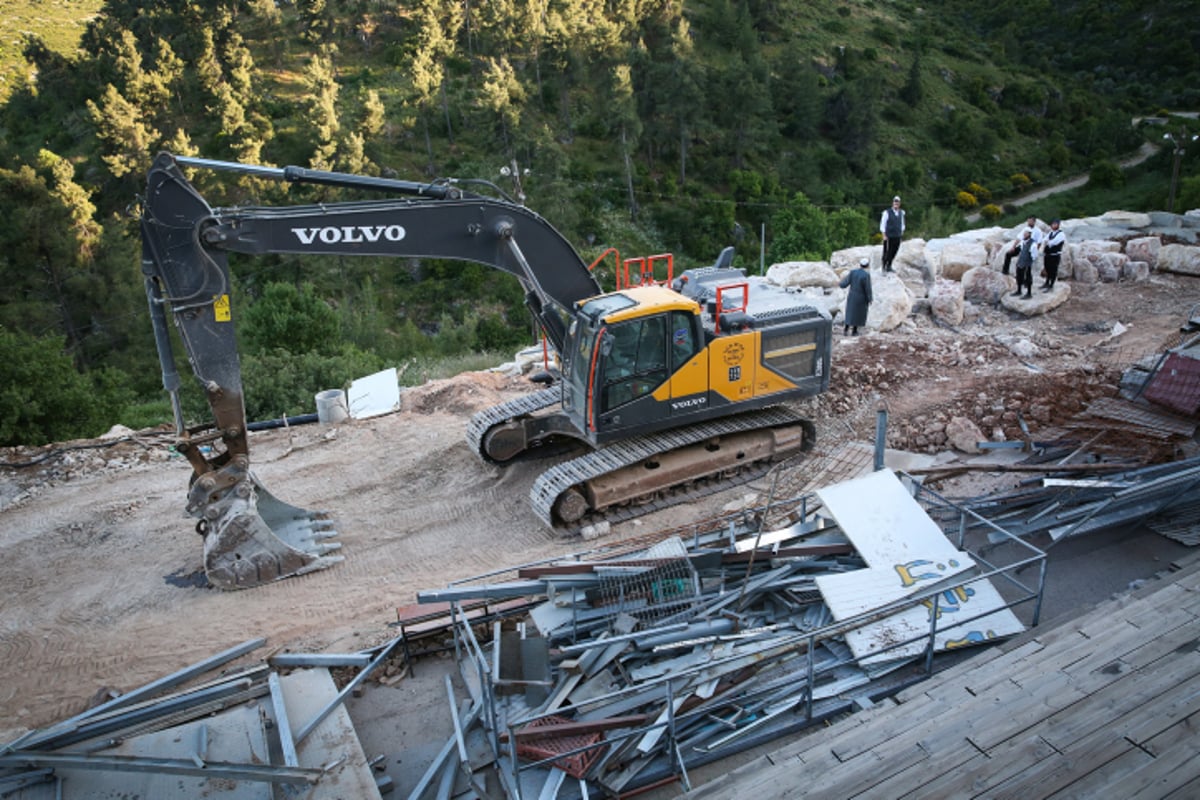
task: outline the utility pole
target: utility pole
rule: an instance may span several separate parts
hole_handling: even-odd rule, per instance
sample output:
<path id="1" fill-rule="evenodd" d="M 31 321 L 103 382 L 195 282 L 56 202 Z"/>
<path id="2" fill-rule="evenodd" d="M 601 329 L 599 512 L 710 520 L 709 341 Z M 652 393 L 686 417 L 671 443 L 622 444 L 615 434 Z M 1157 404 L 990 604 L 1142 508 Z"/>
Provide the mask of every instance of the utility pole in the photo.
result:
<path id="1" fill-rule="evenodd" d="M 1196 135 L 1188 135 L 1186 128 L 1181 128 L 1179 134 L 1167 133 L 1162 138 L 1171 142 L 1173 149 L 1173 166 L 1168 199 L 1168 213 L 1174 213 L 1174 205 L 1182 158 L 1185 152 L 1185 146 L 1190 142 L 1197 140 L 1200 136 Z"/>

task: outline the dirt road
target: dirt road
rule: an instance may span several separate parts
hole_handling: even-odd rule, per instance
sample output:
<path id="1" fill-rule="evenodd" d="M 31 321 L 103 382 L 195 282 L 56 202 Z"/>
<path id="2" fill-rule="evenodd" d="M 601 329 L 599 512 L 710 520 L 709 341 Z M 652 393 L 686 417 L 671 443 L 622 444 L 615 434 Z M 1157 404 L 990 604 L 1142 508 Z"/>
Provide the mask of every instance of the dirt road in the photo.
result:
<path id="1" fill-rule="evenodd" d="M 1004 205 L 1009 206 L 1020 207 L 1056 194 L 1082 187 L 1087 183 L 1090 177 L 1090 172 L 1007 200 Z M 1135 154 L 1118 162 L 1121 169 L 1127 169 L 1142 163 L 1157 153 L 1160 147 L 1146 141 Z M 974 224 L 980 221 L 982 215 L 978 212 L 973 212 L 965 216 L 967 223 Z"/>

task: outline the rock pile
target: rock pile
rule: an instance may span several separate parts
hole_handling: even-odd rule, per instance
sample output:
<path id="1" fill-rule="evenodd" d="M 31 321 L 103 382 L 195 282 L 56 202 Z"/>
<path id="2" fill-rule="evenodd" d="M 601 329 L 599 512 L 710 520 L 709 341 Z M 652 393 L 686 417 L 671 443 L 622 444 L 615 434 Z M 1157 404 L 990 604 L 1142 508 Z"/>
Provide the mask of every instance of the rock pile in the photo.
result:
<path id="1" fill-rule="evenodd" d="M 883 273 L 880 268 L 881 250 L 876 246 L 860 246 L 833 252 L 828 262 L 784 262 L 770 266 L 766 280 L 794 289 L 835 316 L 844 308 L 845 291 L 837 286 L 842 275 L 864 258 L 871 259 L 874 296 L 866 327 L 887 332 L 902 324 L 914 311 L 928 314 L 939 323 L 955 326 L 971 315 L 971 306 L 994 306 L 1026 317 L 1046 314 L 1070 300 L 1071 283 L 1088 284 L 1146 281 L 1155 271 L 1200 277 L 1200 209 L 1183 215 L 1111 211 L 1098 217 L 1062 221 L 1061 228 L 1067 237 L 1059 272 L 1060 280 L 1051 292 L 1035 292 L 1031 298 L 1015 297 L 1015 276 L 1002 274 L 1003 254 L 1022 226 L 1010 229 L 995 227 L 970 230 L 941 239 L 910 239 L 902 243 L 894 263 L 895 273 Z M 1038 220 L 1039 229 L 1048 231 L 1048 224 Z"/>

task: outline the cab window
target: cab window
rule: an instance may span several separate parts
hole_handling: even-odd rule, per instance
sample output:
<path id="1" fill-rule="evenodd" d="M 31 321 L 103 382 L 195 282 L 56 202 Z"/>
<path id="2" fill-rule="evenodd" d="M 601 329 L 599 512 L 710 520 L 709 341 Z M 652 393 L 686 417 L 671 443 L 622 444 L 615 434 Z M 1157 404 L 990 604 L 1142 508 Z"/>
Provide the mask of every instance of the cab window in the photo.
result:
<path id="1" fill-rule="evenodd" d="M 601 411 L 608 411 L 652 392 L 665 381 L 668 375 L 667 364 L 667 318 L 663 315 L 611 325 L 606 332 L 607 342 L 603 345 L 602 393 Z"/>

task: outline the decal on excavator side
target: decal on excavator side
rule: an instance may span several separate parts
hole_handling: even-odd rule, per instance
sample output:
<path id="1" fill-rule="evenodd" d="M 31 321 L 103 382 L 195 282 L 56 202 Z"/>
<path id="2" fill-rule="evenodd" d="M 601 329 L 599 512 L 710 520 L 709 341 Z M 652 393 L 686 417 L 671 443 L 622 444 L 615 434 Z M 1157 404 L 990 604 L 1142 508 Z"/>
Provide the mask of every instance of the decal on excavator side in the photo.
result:
<path id="1" fill-rule="evenodd" d="M 319 239 L 324 244 L 348 243 L 372 243 L 384 240 L 395 242 L 403 240 L 406 235 L 405 227 L 394 224 L 392 225 L 358 226 L 334 226 L 290 229 L 302 244 L 308 245 Z"/>

